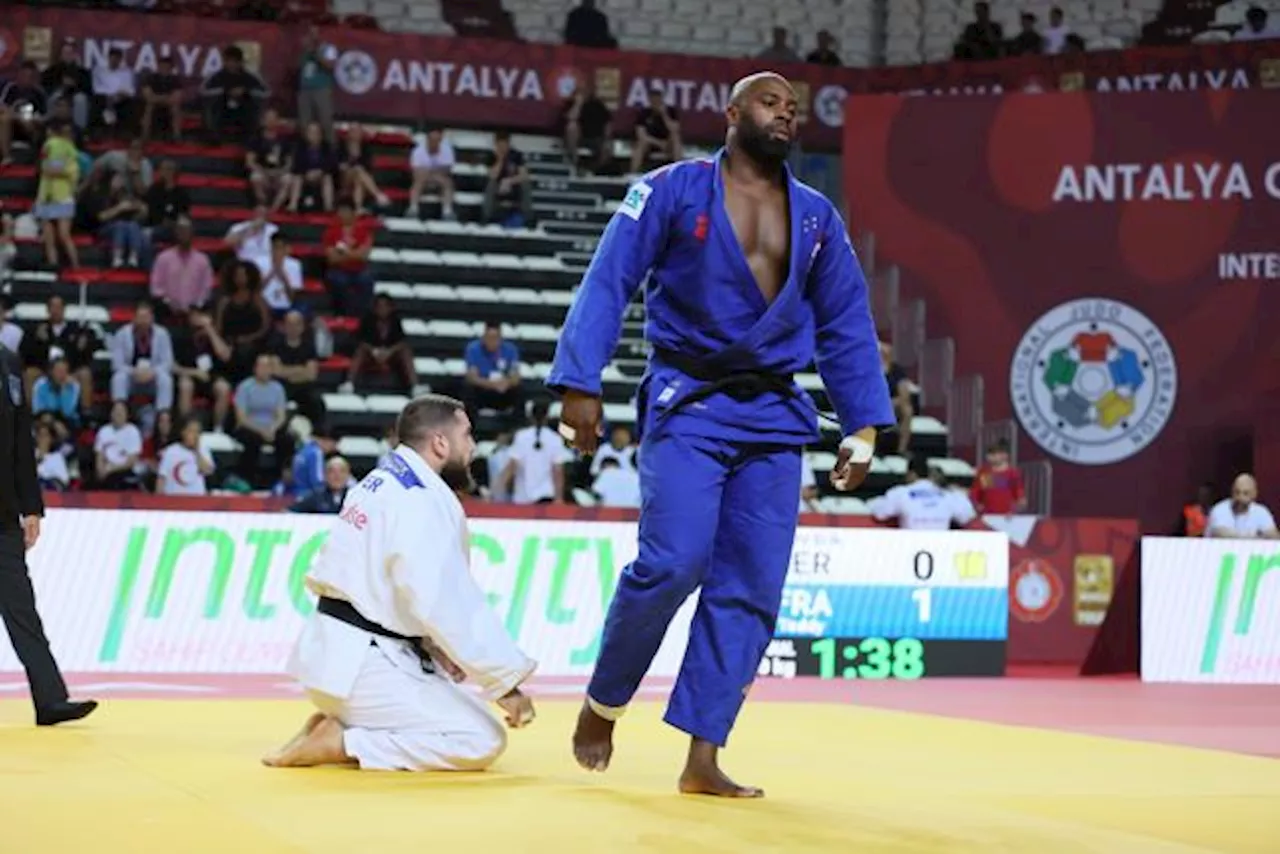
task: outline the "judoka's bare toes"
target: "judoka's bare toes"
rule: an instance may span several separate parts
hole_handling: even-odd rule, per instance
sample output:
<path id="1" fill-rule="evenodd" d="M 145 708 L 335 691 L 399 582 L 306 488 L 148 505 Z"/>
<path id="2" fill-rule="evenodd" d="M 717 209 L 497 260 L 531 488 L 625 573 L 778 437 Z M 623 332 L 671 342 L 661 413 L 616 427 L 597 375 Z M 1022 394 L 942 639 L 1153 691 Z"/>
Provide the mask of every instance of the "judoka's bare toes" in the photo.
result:
<path id="1" fill-rule="evenodd" d="M 708 742 L 694 738 L 691 745 L 686 766 L 678 782 L 678 788 L 681 793 L 736 798 L 760 798 L 765 795 L 761 788 L 739 785 L 725 775 L 718 766 L 718 747 Z"/>
<path id="2" fill-rule="evenodd" d="M 580 766 L 587 770 L 603 772 L 608 768 L 613 750 L 612 735 L 615 723 L 598 716 L 584 701 L 573 737 L 573 749 L 575 757 Z"/>
<path id="3" fill-rule="evenodd" d="M 336 719 L 325 717 L 304 738 L 288 745 L 267 763 L 272 767 L 310 767 L 319 765 L 344 763 L 348 759 L 343 748 L 343 727 Z"/>

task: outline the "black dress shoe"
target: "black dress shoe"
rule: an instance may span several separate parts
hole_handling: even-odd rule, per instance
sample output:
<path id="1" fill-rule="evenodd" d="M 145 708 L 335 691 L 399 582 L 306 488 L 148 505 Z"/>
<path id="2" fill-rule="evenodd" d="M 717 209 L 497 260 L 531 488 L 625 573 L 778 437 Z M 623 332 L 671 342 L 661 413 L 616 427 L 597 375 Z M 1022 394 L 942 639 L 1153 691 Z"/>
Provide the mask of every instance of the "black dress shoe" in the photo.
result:
<path id="1" fill-rule="evenodd" d="M 64 701 L 55 705 L 36 710 L 36 726 L 51 726 L 67 722 L 83 719 L 96 710 L 99 703 L 95 700 L 87 700 L 83 701 Z"/>

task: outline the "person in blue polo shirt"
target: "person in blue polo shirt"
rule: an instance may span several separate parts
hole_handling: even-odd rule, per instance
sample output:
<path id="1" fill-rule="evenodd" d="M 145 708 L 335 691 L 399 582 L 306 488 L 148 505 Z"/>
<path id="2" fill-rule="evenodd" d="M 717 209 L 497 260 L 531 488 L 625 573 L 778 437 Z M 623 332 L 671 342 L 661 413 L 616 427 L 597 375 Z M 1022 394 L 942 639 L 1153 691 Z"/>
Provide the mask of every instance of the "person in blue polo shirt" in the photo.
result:
<path id="1" fill-rule="evenodd" d="M 481 410 L 494 410 L 505 415 L 520 418 L 524 396 L 521 388 L 520 359 L 519 351 L 513 343 L 503 340 L 500 325 L 496 322 L 488 322 L 481 338 L 469 342 L 465 350 L 464 359 L 467 367 L 462 398 L 473 420 Z"/>

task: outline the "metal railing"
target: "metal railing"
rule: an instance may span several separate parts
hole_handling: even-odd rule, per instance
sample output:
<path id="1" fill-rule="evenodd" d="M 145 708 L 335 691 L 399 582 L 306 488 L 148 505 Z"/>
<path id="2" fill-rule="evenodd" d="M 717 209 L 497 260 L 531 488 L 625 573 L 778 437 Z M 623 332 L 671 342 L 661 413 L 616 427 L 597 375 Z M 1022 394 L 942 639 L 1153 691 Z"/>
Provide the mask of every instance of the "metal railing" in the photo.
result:
<path id="1" fill-rule="evenodd" d="M 982 375 L 970 375 L 955 378 L 948 388 L 946 398 L 946 422 L 949 432 L 952 456 L 959 456 L 956 451 L 975 449 L 984 420 L 984 385 Z"/>
<path id="2" fill-rule="evenodd" d="M 1051 462 L 1046 459 L 1029 461 L 1020 467 L 1023 478 L 1027 502 L 1026 512 L 1033 515 L 1048 516 L 1052 514 L 1053 496 L 1053 470 Z"/>
<path id="3" fill-rule="evenodd" d="M 949 338 L 929 339 L 924 342 L 917 373 L 921 408 L 925 409 L 945 406 L 947 391 L 954 379 L 955 361 L 955 340 Z"/>
<path id="4" fill-rule="evenodd" d="M 894 361 L 904 368 L 910 369 L 920 364 L 925 342 L 926 328 L 926 302 L 921 299 L 915 299 L 904 303 L 900 303 L 892 325 L 892 338 Z"/>

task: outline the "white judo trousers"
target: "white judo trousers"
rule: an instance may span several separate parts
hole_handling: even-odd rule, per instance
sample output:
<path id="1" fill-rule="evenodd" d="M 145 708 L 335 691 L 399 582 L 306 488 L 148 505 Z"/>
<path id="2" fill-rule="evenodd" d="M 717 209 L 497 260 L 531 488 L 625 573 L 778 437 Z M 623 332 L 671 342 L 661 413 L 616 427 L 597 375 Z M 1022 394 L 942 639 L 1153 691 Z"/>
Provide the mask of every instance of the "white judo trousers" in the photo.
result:
<path id="1" fill-rule="evenodd" d="M 345 752 L 367 770 L 479 770 L 491 764 L 506 749 L 506 730 L 485 704 L 505 696 L 531 675 L 537 665 L 516 646 L 469 572 L 469 539 L 462 508 L 455 495 L 413 450 L 401 445 L 347 495 L 322 552 L 306 579 L 307 588 L 318 596 L 349 603 L 363 620 L 405 638 L 424 638 L 459 667 L 474 690 L 454 683 L 445 671 L 425 672 L 411 640 L 389 638 L 320 611 L 308 620 L 289 659 L 288 672 L 301 683 L 317 709 L 344 724 Z"/>
<path id="2" fill-rule="evenodd" d="M 505 751 L 507 740 L 505 728 L 479 697 L 439 673 L 425 673 L 417 656 L 402 642 L 381 639 L 368 645 L 364 662 L 348 697 L 343 699 L 313 689 L 307 692 L 317 709 L 343 723 L 345 753 L 357 761 L 363 770 L 452 771 L 473 771 L 487 768 Z M 318 614 L 315 619 L 328 619 Z"/>

